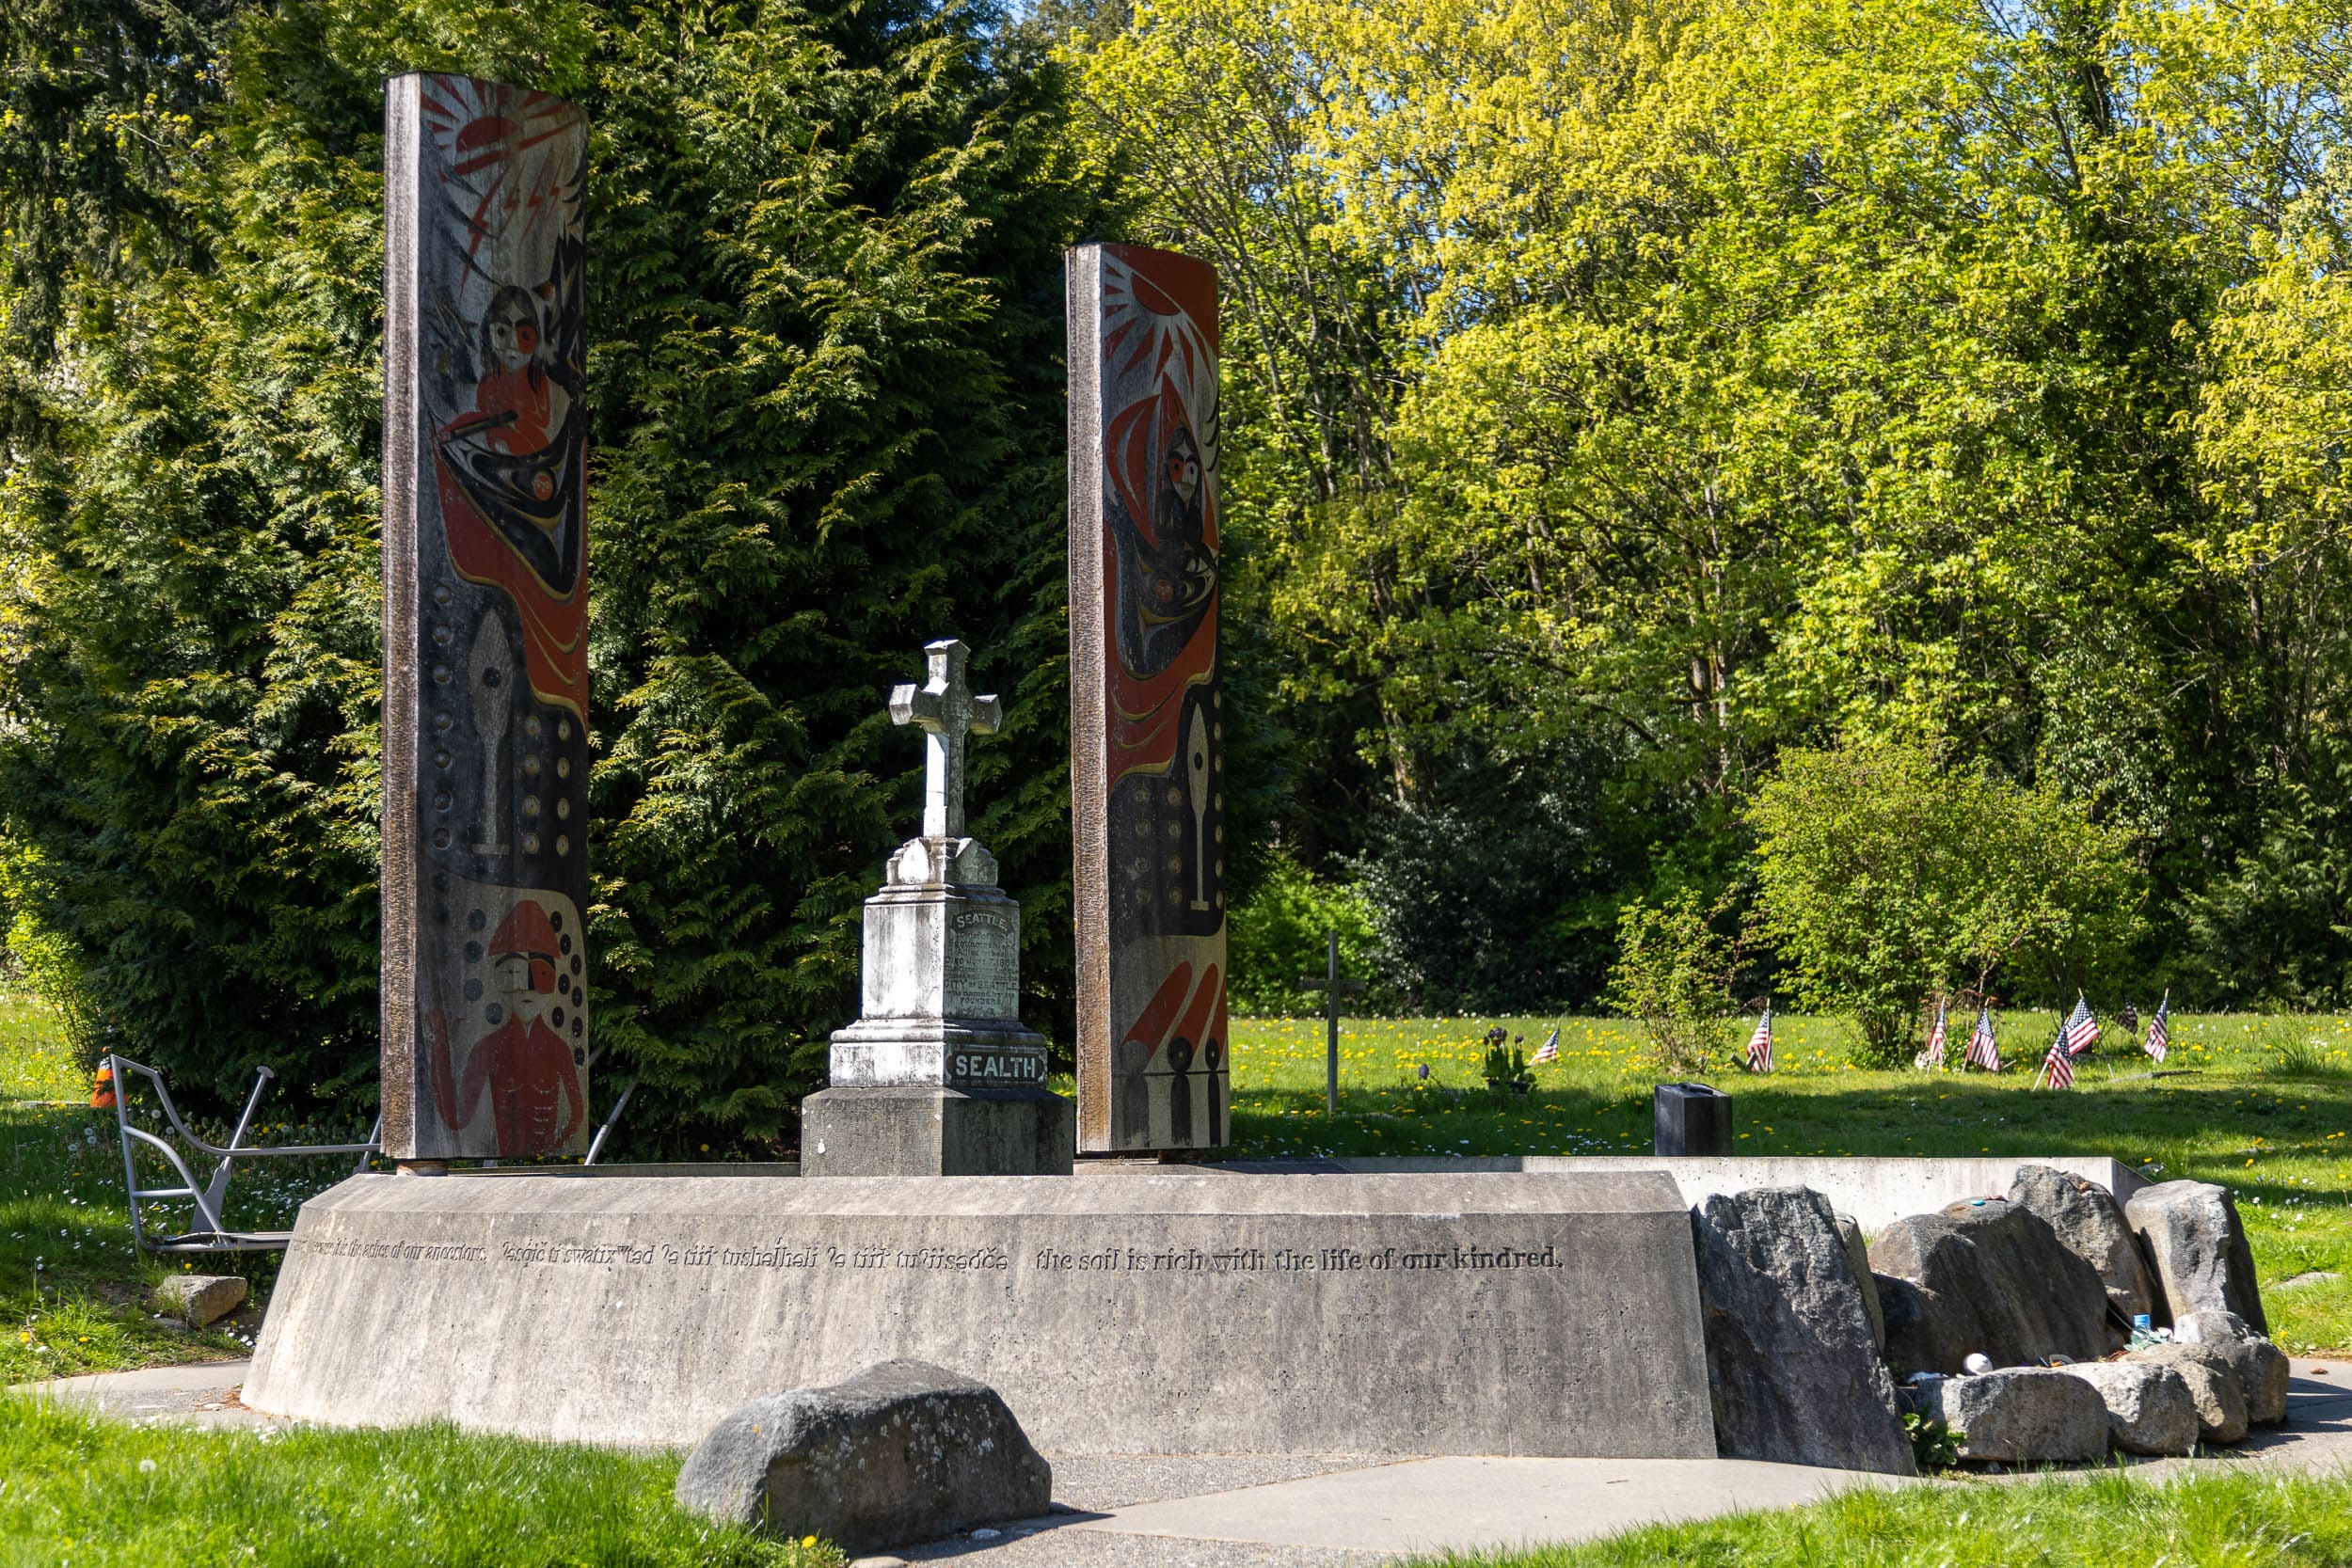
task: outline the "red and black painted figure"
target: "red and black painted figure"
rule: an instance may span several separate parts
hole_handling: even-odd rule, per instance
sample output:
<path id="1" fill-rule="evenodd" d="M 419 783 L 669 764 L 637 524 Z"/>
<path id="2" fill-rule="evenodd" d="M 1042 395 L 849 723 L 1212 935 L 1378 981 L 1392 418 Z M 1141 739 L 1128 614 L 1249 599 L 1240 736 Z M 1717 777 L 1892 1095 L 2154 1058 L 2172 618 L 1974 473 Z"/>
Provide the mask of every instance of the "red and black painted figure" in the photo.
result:
<path id="1" fill-rule="evenodd" d="M 1085 1150 L 1202 1148 L 1222 1144 L 1230 1098 L 1225 999 L 1225 810 L 1219 658 L 1217 305 L 1215 270 L 1195 260 L 1141 246 L 1082 246 L 1068 255 L 1070 311 L 1073 824 L 1079 944 L 1079 1145 Z"/>
<path id="2" fill-rule="evenodd" d="M 387 84 L 386 602 L 384 1085 L 386 1151 L 404 1161 L 577 1152 L 585 1146 L 588 710 L 583 279 L 587 125 L 575 104 L 529 89 L 447 74 L 409 74 Z"/>
<path id="3" fill-rule="evenodd" d="M 514 1157 L 548 1153 L 563 1148 L 583 1124 L 586 1111 L 579 1067 L 562 1032 L 566 1022 L 564 943 L 548 911 L 533 900 L 517 903 L 501 924 L 488 950 L 497 998 L 490 1011 L 504 1015 L 469 1051 L 461 1082 L 453 1068 L 445 1034 L 436 1031 L 431 1067 L 437 1109 L 446 1125 L 463 1131 L 487 1097 L 500 1150 Z"/>

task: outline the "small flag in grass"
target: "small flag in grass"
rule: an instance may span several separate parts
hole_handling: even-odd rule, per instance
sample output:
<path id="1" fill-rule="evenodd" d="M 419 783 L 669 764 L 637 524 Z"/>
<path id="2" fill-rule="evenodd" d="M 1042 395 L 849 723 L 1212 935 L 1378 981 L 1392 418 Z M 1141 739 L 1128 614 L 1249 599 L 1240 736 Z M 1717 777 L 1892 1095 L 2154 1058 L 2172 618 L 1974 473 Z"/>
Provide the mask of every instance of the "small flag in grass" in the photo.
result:
<path id="1" fill-rule="evenodd" d="M 1559 1029 L 1555 1026 L 1550 1032 L 1532 1060 L 1535 1064 L 1552 1063 L 1559 1059 L 1558 1042 L 1559 1038 Z"/>
<path id="2" fill-rule="evenodd" d="M 2158 1063 L 2164 1062 L 2169 1047 L 2169 990 L 2149 1024 L 2144 1043 L 2147 1053 Z"/>
<path id="3" fill-rule="evenodd" d="M 1756 1073 L 1771 1073 L 1773 1069 L 1772 1054 L 1772 1008 L 1768 998 L 1756 1029 L 1749 1041 L 1746 1050 L 1748 1070 Z"/>
<path id="4" fill-rule="evenodd" d="M 2100 1027 L 2079 990 L 2077 1004 L 2062 1024 L 2060 1039 L 2069 1056 L 2078 1056 L 2090 1051 L 2095 1045 Z"/>
<path id="5" fill-rule="evenodd" d="M 1994 1031 L 1988 1006 L 1982 1006 L 1964 1052 L 1964 1061 L 1984 1070 L 1997 1073 L 2003 1069 L 1998 1056 Z"/>
<path id="6" fill-rule="evenodd" d="M 1939 1000 L 1937 1013 L 1928 1037 L 1926 1048 L 1915 1058 L 1915 1067 L 1924 1069 L 1942 1069 L 1946 1063 L 1947 1016 L 1945 1004 Z"/>
<path id="7" fill-rule="evenodd" d="M 2062 1032 L 2052 1043 L 2043 1062 L 2043 1074 L 2037 1076 L 2037 1084 L 2042 1083 L 2046 1074 L 2046 1086 L 2053 1088 L 2071 1088 L 2074 1081 L 2074 1072 L 2072 1062 L 2072 1053 L 2067 1047 L 2067 1034 Z"/>

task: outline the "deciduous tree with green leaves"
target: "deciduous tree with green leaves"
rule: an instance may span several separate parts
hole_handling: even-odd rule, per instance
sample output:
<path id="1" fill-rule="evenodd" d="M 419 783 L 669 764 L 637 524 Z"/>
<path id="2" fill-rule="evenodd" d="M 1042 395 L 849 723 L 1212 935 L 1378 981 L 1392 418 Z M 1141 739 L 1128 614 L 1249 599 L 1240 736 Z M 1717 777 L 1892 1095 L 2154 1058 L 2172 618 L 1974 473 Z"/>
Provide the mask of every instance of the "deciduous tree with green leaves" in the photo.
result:
<path id="1" fill-rule="evenodd" d="M 2006 972 L 2037 982 L 2046 995 L 2072 982 L 2088 985 L 2109 971 L 2137 925 L 2144 880 L 2131 860 L 2129 839 L 2049 784 L 2020 785 L 1928 743 L 1862 739 L 1835 748 L 1786 750 L 1750 804 L 1758 930 L 1779 957 L 1804 1005 L 1851 1020 L 1867 1064 L 1888 1067 L 1908 1060 L 1924 1001 L 1966 992 L 1985 997 Z"/>

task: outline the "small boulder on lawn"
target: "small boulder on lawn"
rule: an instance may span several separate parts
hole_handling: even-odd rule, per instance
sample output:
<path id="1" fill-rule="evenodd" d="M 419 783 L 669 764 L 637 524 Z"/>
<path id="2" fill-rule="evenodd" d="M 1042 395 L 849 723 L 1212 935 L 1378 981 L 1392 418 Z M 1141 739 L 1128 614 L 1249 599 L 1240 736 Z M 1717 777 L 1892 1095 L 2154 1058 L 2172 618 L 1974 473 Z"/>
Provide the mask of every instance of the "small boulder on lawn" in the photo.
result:
<path id="1" fill-rule="evenodd" d="M 2025 1465 L 2086 1463 L 2103 1458 L 2108 1447 L 2109 1420 L 2106 1404 L 2098 1388 L 2069 1370 L 2051 1368 L 2019 1368 L 1972 1376 L 1945 1378 L 1940 1386 L 1942 1424 L 1960 1436 L 1959 1457 L 1963 1461 Z"/>
<path id="2" fill-rule="evenodd" d="M 182 1318 L 192 1328 L 205 1327 L 237 1309 L 246 1299 L 249 1285 L 244 1277 L 182 1275 L 168 1277 L 158 1287 L 154 1297 L 159 1307 Z"/>
<path id="3" fill-rule="evenodd" d="M 2232 1445 L 2243 1440 L 2249 1430 L 2248 1408 L 2240 1376 L 2233 1359 L 2217 1346 L 2164 1343 L 2131 1352 L 2127 1362 L 2157 1365 L 2171 1370 L 2184 1379 L 2197 1413 L 2200 1441 L 2208 1445 Z"/>
<path id="4" fill-rule="evenodd" d="M 2288 1356 L 2265 1336 L 2254 1332 L 2241 1317 L 2230 1312 L 2202 1311 L 2181 1314 L 2173 1324 L 2174 1342 L 2211 1350 L 2226 1356 L 2236 1372 L 2246 1401 L 2249 1423 L 2258 1426 L 2281 1424 L 2285 1419 L 2291 1370 Z"/>
<path id="5" fill-rule="evenodd" d="M 792 1390 L 755 1400 L 723 1419 L 691 1453 L 678 1476 L 675 1495 L 682 1507 L 715 1519 L 793 1537 L 816 1533 L 853 1554 L 938 1538 L 980 1526 L 1047 1513 L 1052 1473 L 1000 1397 L 988 1386 L 920 1361 L 896 1360 L 868 1366 L 838 1385 Z"/>
<path id="6" fill-rule="evenodd" d="M 2017 1167 L 2007 1200 L 2045 1219 L 2062 1243 L 2089 1262 L 2103 1279 L 2110 1307 L 2126 1325 L 2138 1314 L 2153 1314 L 2156 1309 L 2151 1275 L 2121 1206 L 2108 1190 L 2084 1178 L 2045 1165 L 2028 1164 Z"/>
<path id="7" fill-rule="evenodd" d="M 2040 1366 L 2055 1355 L 2075 1361 L 2093 1360 L 2112 1347 L 2106 1325 L 2106 1290 L 2095 1269 L 2062 1243 L 2046 1220 L 2019 1206 L 1996 1199 L 1981 1205 L 1898 1220 L 1882 1231 L 1867 1252 L 1872 1270 L 1908 1285 L 1890 1290 L 1882 1282 L 1888 1355 L 1898 1371 L 1962 1372 L 1970 1353 L 1983 1353 L 1995 1367 Z"/>
<path id="8" fill-rule="evenodd" d="M 2197 1405 L 2186 1383 L 2177 1370 L 2156 1363 L 2126 1361 L 2073 1364 L 2060 1370 L 2089 1383 L 2100 1393 L 2107 1412 L 2110 1439 L 2118 1449 L 2146 1455 L 2169 1456 L 2188 1454 L 2199 1440 L 2201 1426 Z"/>
<path id="9" fill-rule="evenodd" d="M 2146 1249 L 2169 1322 L 2192 1311 L 2233 1311 L 2262 1334 L 2268 1333 L 2249 1245 L 2229 1189 L 2213 1183 L 2178 1180 L 2147 1187 L 2135 1194 L 2125 1205 L 2126 1220 Z"/>
<path id="10" fill-rule="evenodd" d="M 1865 1299 L 1867 1273 L 1859 1280 L 1827 1199 L 1812 1189 L 1795 1185 L 1709 1196 L 1692 1216 L 1711 1400 L 1721 1454 L 1730 1457 L 1906 1475 L 1916 1473 L 1911 1447 L 1901 1423 L 1894 1386 L 1878 1350 Z"/>

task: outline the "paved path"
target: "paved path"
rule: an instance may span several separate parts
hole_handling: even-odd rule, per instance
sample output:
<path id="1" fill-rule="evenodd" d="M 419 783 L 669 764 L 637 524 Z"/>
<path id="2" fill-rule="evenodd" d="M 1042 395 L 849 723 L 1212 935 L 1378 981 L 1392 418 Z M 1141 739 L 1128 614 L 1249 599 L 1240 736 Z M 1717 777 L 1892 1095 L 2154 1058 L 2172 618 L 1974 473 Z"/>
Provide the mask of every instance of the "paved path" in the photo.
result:
<path id="1" fill-rule="evenodd" d="M 967 1568 L 1375 1568 L 1404 1553 L 1592 1538 L 1633 1526 L 1811 1502 L 1851 1486 L 1922 1484 L 1851 1472 L 1736 1461 L 1449 1458 L 1382 1460 L 1358 1456 L 1062 1456 L 1055 1459 L 1055 1514 L 903 1552 L 909 1562 L 962 1560 Z M 2325 1471 L 2352 1466 L 2352 1362 L 2294 1361 L 2288 1424 L 2210 1458 L 2149 1461 L 2136 1467 L 2152 1478 L 2247 1464 Z M 61 1380 L 25 1388 L 125 1418 L 226 1427 L 274 1421 L 242 1407 L 235 1397 L 248 1363 L 237 1361 Z"/>

